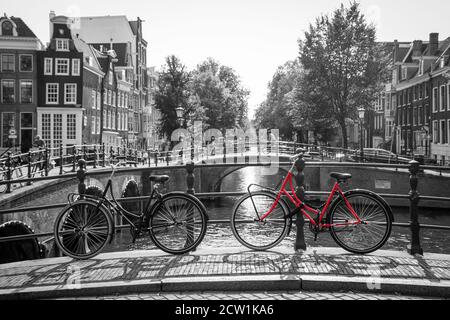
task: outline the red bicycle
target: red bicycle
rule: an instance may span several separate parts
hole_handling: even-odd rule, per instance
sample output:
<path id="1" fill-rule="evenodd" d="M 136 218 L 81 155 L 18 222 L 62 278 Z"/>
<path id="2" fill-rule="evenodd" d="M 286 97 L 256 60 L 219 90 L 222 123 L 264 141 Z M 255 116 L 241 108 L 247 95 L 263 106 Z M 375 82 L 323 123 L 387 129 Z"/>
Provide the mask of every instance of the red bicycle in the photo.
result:
<path id="1" fill-rule="evenodd" d="M 388 239 L 391 233 L 393 217 L 392 210 L 383 198 L 373 192 L 359 189 L 343 192 L 340 185 L 351 178 L 351 174 L 341 173 L 330 173 L 331 178 L 336 179 L 334 186 L 325 203 L 316 208 L 308 205 L 301 201 L 294 190 L 292 179 L 305 150 L 298 150 L 298 154 L 294 157 L 292 166 L 278 191 L 277 190 L 254 184 L 248 186 L 248 193 L 238 200 L 234 208 L 231 220 L 232 232 L 240 243 L 253 250 L 267 250 L 279 244 L 291 230 L 293 217 L 300 213 L 309 220 L 309 226 L 316 239 L 318 234 L 324 232 L 330 232 L 332 237 L 339 246 L 352 253 L 363 254 L 372 252 L 382 247 Z M 249 191 L 253 185 L 263 189 L 253 192 Z M 288 202 L 293 203 L 293 210 L 289 208 Z M 289 185 L 290 191 L 286 191 Z"/>

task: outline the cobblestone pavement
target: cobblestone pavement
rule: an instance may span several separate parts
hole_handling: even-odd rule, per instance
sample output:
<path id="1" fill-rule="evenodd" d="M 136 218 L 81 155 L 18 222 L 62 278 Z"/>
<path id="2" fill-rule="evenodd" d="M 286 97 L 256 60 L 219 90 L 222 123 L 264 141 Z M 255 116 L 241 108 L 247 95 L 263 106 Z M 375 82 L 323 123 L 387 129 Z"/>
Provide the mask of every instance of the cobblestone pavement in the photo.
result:
<path id="1" fill-rule="evenodd" d="M 167 293 L 137 294 L 92 297 L 68 298 L 71 300 L 253 300 L 257 301 L 262 300 L 420 300 L 443 299 L 441 298 L 418 297 L 398 295 L 376 294 L 349 292 L 311 292 L 287 291 L 285 292 L 248 292 L 244 293 L 240 292 L 197 292 L 185 293 L 181 292 Z"/>
<path id="2" fill-rule="evenodd" d="M 298 275 L 325 275 L 370 277 L 376 275 L 382 278 L 420 279 L 432 281 L 450 280 L 450 260 L 427 259 L 420 256 L 390 256 L 368 255 L 363 256 L 344 253 L 340 254 L 332 254 L 322 253 L 315 251 L 311 252 L 292 254 L 276 252 L 251 252 L 207 254 L 194 254 L 179 256 L 167 255 L 158 251 L 141 257 L 139 252 L 123 252 L 121 256 L 111 254 L 108 259 L 101 255 L 89 260 L 77 261 L 67 258 L 61 258 L 41 260 L 34 262 L 0 265 L 0 289 L 8 289 L 49 285 L 65 285 L 70 277 L 76 270 L 79 274 L 81 283 L 89 283 L 171 278 L 178 277 L 248 275 L 280 275 L 282 279 L 289 279 Z"/>

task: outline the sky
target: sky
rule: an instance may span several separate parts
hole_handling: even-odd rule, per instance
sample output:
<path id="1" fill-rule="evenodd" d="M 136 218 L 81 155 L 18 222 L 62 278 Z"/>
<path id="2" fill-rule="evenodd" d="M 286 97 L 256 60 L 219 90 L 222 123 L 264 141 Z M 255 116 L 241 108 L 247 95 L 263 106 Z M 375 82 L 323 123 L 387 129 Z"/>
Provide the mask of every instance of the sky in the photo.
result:
<path id="1" fill-rule="evenodd" d="M 49 38 L 48 13 L 53 9 L 57 15 L 78 16 L 125 15 L 131 20 L 135 20 L 137 16 L 144 20 L 143 33 L 148 43 L 148 66 L 156 66 L 158 70 L 163 64 L 166 56 L 175 54 L 190 70 L 210 56 L 220 63 L 233 68 L 240 77 L 244 87 L 250 90 L 249 105 L 249 116 L 252 117 L 256 108 L 266 98 L 267 86 L 278 66 L 298 56 L 298 39 L 302 38 L 309 25 L 320 15 L 330 13 L 342 3 L 348 5 L 349 0 L 173 0 L 75 0 L 69 1 L 59 0 L 23 1 L 1 0 L 0 14 L 21 17 L 41 40 L 45 45 Z M 439 32 L 442 39 L 450 36 L 450 19 L 442 14 L 450 11 L 450 1 L 446 0 L 360 0 L 361 7 L 368 20 L 377 26 L 377 41 L 392 41 L 396 39 L 400 41 L 427 40 L 430 32 Z"/>

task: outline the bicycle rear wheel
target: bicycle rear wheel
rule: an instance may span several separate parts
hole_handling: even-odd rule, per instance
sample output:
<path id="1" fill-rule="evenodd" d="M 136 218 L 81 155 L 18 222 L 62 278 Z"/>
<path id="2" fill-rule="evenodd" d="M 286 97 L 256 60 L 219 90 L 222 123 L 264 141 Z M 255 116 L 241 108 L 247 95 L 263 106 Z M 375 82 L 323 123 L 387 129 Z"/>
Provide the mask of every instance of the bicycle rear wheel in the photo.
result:
<path id="1" fill-rule="evenodd" d="M 153 241 L 158 248 L 166 252 L 173 254 L 181 254 L 186 253 L 194 249 L 200 244 L 206 233 L 207 219 L 207 215 L 204 209 L 196 199 L 189 195 L 183 194 L 168 194 L 157 204 L 150 215 L 150 235 Z"/>
<path id="2" fill-rule="evenodd" d="M 108 213 L 103 206 L 99 206 L 96 202 L 80 200 L 64 208 L 57 217 L 54 229 L 55 241 L 60 250 L 66 255 L 76 259 L 88 259 L 93 257 L 99 253 L 106 246 L 112 235 L 112 222 Z"/>
<path id="3" fill-rule="evenodd" d="M 260 221 L 260 217 L 269 211 L 276 199 L 276 195 L 265 192 L 256 192 L 243 196 L 236 204 L 231 219 L 231 226 L 233 233 L 238 241 L 243 245 L 251 249 L 260 251 L 269 249 L 279 244 L 284 238 L 288 232 L 287 221 L 289 210 L 284 202 L 280 200 L 269 216 L 264 221 Z"/>
<path id="4" fill-rule="evenodd" d="M 392 227 L 392 219 L 390 214 L 384 204 L 375 196 L 367 192 L 361 191 L 355 191 L 346 196 L 347 199 L 351 206 L 362 221 L 362 224 L 350 225 L 349 224 L 356 221 L 356 219 L 349 210 L 345 202 L 342 198 L 337 199 L 333 205 L 328 216 L 328 224 L 339 224 L 330 228 L 331 235 L 337 244 L 349 252 L 360 254 L 366 254 L 377 250 L 383 246 L 388 239 L 390 235 Z"/>

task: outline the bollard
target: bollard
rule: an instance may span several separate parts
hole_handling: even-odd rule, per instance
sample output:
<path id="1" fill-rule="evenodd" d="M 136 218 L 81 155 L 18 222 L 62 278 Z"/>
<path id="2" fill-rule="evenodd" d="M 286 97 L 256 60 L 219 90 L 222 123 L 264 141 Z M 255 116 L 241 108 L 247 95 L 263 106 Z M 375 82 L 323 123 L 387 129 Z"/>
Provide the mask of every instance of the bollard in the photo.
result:
<path id="1" fill-rule="evenodd" d="M 408 252 L 412 255 L 418 254 L 423 256 L 423 250 L 420 244 L 420 225 L 418 219 L 418 204 L 420 200 L 420 195 L 417 190 L 418 182 L 418 174 L 420 167 L 419 162 L 412 160 L 414 161 L 409 162 L 410 166 L 409 170 L 410 172 L 410 185 L 411 189 L 409 193 L 410 205 L 410 216 L 411 240 L 411 244 L 407 246 Z"/>
<path id="2" fill-rule="evenodd" d="M 73 162 L 72 164 L 73 168 L 72 166 L 72 172 L 75 172 L 76 170 L 76 152 L 77 154 L 76 146 L 73 146 L 73 150 L 72 161 Z"/>
<path id="3" fill-rule="evenodd" d="M 8 182 L 7 185 L 6 193 L 11 193 L 11 178 L 12 174 L 11 167 L 11 153 L 9 150 L 7 153 L 6 165 L 7 167 L 7 177 L 6 177 Z"/>
<path id="4" fill-rule="evenodd" d="M 97 148 L 95 144 L 93 148 L 94 156 L 94 160 L 93 167 L 94 169 L 97 168 Z"/>
<path id="5" fill-rule="evenodd" d="M 44 155 L 45 174 L 46 177 L 48 177 L 48 172 L 49 172 L 48 168 L 49 164 L 49 152 L 48 148 L 45 148 Z"/>
<path id="6" fill-rule="evenodd" d="M 301 155 L 295 162 L 295 166 L 298 172 L 295 176 L 295 179 L 297 186 L 295 190 L 297 196 L 303 203 L 305 199 L 304 179 L 305 179 L 304 173 L 304 169 L 307 164 Z M 302 213 L 299 211 L 297 215 L 296 222 L 297 232 L 296 239 L 294 247 L 295 250 L 306 250 L 306 245 L 304 235 L 304 226 L 305 222 Z"/>
<path id="7" fill-rule="evenodd" d="M 105 145 L 106 144 L 102 143 L 102 167 L 105 167 L 106 166 L 105 159 L 106 158 Z"/>
<path id="8" fill-rule="evenodd" d="M 158 165 L 158 151 L 156 150 L 154 154 L 155 167 L 159 166 Z"/>
<path id="9" fill-rule="evenodd" d="M 63 173 L 63 146 L 61 142 L 59 150 L 60 154 L 60 169 L 59 174 L 62 175 Z"/>
<path id="10" fill-rule="evenodd" d="M 86 190 L 86 187 L 85 180 L 87 172 L 86 167 L 86 162 L 84 159 L 80 159 L 78 162 L 78 166 L 79 168 L 77 172 L 77 177 L 79 181 L 78 188 L 78 193 L 81 195 L 85 194 Z"/>
<path id="11" fill-rule="evenodd" d="M 194 185 L 195 179 L 194 173 L 195 165 L 193 161 L 191 161 L 186 164 L 187 178 L 186 176 L 187 188 L 187 193 L 190 194 L 194 195 L 195 193 Z"/>
<path id="12" fill-rule="evenodd" d="M 31 165 L 32 157 L 32 153 L 30 150 L 28 153 L 28 176 L 27 174 L 28 179 L 31 179 L 32 177 L 32 163 Z M 32 183 L 33 182 L 29 181 L 27 183 L 28 186 L 32 185 Z"/>
<path id="13" fill-rule="evenodd" d="M 169 151 L 166 151 L 166 161 L 168 167 L 169 165 L 169 161 L 170 163 L 169 156 Z"/>

